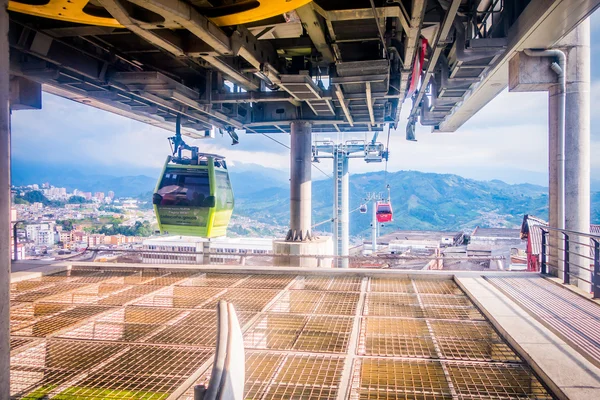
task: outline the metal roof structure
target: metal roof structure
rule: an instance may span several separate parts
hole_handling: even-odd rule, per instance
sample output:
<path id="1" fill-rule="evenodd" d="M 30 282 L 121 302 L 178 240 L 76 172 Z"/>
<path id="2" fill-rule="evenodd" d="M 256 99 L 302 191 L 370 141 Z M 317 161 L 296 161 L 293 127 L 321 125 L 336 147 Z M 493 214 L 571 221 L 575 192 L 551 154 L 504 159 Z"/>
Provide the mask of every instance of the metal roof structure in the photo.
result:
<path id="1" fill-rule="evenodd" d="M 318 274 L 277 273 L 277 269 L 240 273 L 213 272 L 197 269 L 74 266 L 69 270 L 11 284 L 11 395 L 15 398 L 53 397 L 62 399 L 137 398 L 142 399 L 193 398 L 193 384 L 208 381 L 216 337 L 216 303 L 222 299 L 232 302 L 236 308 L 244 334 L 246 358 L 245 399 L 420 398 L 438 399 L 515 397 L 546 399 L 552 398 L 524 361 L 514 352 L 453 280 L 443 276 L 377 276 L 377 272 L 342 274 L 324 271 Z"/>
<path id="2" fill-rule="evenodd" d="M 397 128 L 404 100 L 412 100 L 409 125 L 417 121 L 441 131 L 454 131 L 508 85 L 508 60 L 521 49 L 550 47 L 597 7 L 600 1 L 566 0 L 448 0 L 405 0 L 394 2 L 379 0 L 290 0 L 262 0 L 250 1 L 214 0 L 52 0 L 45 2 L 10 0 L 11 73 L 23 88 L 41 84 L 45 91 L 170 130 L 178 114 L 183 118 L 183 133 L 196 138 L 210 136 L 212 128 L 243 129 L 250 133 L 288 133 L 290 122 L 297 120 L 311 121 L 314 132 L 380 131 L 387 123 Z"/>

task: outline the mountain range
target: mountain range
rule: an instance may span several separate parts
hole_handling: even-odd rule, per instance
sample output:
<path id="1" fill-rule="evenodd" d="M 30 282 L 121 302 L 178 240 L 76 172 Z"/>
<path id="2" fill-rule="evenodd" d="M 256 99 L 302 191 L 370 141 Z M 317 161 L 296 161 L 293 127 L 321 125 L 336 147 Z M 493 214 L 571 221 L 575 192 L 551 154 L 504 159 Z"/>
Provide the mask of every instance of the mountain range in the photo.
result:
<path id="1" fill-rule="evenodd" d="M 391 173 L 377 172 L 350 175 L 350 185 L 351 235 L 359 236 L 367 233 L 370 227 L 372 202 L 368 204 L 369 212 L 363 215 L 356 210 L 364 202 L 367 193 L 381 193 L 386 196 L 386 184 L 390 185 L 391 201 L 394 211 L 394 221 L 384 226 L 384 232 L 400 229 L 447 230 L 469 230 L 476 226 L 497 227 L 519 227 L 524 214 L 532 214 L 546 219 L 548 211 L 547 187 L 529 184 L 508 184 L 499 180 L 479 181 L 451 174 L 426 173 L 415 171 L 399 171 Z M 289 220 L 289 181 L 287 172 L 263 167 L 259 165 L 236 163 L 231 169 L 230 176 L 236 197 L 235 214 L 277 226 L 286 226 Z M 76 166 L 45 166 L 13 159 L 12 176 L 14 185 L 48 182 L 55 186 L 86 191 L 114 191 L 117 196 L 137 196 L 153 191 L 157 179 L 146 175 L 116 176 L 114 171 L 98 168 L 80 168 Z M 333 187 L 331 179 L 313 181 L 313 223 L 329 220 L 332 215 Z M 600 223 L 600 193 L 592 193 L 592 221 Z M 331 230 L 331 224 L 325 223 L 318 229 Z M 157 176 L 161 171 L 150 171 Z"/>

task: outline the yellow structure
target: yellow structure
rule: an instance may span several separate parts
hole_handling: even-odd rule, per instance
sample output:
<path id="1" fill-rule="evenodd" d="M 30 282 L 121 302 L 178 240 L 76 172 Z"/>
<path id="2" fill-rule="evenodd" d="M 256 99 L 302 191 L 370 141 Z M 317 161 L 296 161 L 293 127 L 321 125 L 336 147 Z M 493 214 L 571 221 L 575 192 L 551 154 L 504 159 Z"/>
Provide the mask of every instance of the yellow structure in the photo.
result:
<path id="1" fill-rule="evenodd" d="M 84 24 L 120 28 L 124 27 L 110 16 L 100 16 L 105 12 L 102 8 L 92 5 L 89 0 L 49 0 L 46 4 L 34 5 L 16 0 L 10 0 L 8 10 L 41 17 Z M 214 8 L 213 10 L 225 14 L 209 19 L 218 26 L 225 26 L 241 24 L 258 21 L 288 12 L 311 2 L 313 0 L 243 0 L 232 6 Z M 228 8 L 239 12 L 227 13 Z"/>

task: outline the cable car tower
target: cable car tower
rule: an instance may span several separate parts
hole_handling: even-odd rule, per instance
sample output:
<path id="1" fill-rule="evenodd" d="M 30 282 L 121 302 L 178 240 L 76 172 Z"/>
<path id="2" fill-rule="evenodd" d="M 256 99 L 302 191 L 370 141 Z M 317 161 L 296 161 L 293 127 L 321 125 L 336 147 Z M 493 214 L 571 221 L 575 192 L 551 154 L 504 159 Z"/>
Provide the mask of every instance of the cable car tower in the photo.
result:
<path id="1" fill-rule="evenodd" d="M 349 256 L 349 177 L 348 164 L 350 158 L 362 158 L 366 163 L 388 161 L 388 151 L 383 144 L 377 141 L 377 133 L 375 133 L 371 141 L 361 140 L 349 140 L 344 142 L 324 141 L 316 141 L 312 147 L 313 161 L 317 162 L 321 159 L 333 159 L 334 196 L 333 203 L 333 228 L 334 252 L 336 256 Z M 348 268 L 348 258 L 336 259 L 336 268 Z"/>

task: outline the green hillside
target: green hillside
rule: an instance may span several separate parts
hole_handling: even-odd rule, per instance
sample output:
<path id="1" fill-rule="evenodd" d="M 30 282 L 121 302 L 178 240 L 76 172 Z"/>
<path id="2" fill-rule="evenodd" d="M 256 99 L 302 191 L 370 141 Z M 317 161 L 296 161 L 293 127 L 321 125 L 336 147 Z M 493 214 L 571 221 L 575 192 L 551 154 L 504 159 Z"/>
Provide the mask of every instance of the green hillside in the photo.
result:
<path id="1" fill-rule="evenodd" d="M 448 230 L 461 229 L 468 230 L 476 226 L 501 227 L 516 227 L 520 225 L 523 215 L 528 213 L 547 219 L 548 196 L 547 188 L 529 184 L 510 185 L 500 181 L 477 181 L 450 174 L 425 173 L 413 171 L 400 171 L 393 173 L 388 173 L 387 180 L 391 188 L 392 202 L 395 214 L 393 222 L 385 226 L 384 231 L 403 229 L 436 229 Z M 287 188 L 271 188 L 237 198 L 235 213 L 261 221 L 286 226 L 289 219 L 289 193 Z M 384 172 L 352 175 L 350 179 L 351 197 L 350 201 L 351 209 L 357 208 L 367 192 L 385 192 Z M 313 182 L 313 219 L 315 223 L 331 218 L 332 210 L 333 188 L 330 180 Z M 369 204 L 369 213 L 363 215 L 357 212 L 351 213 L 351 235 L 359 235 L 366 233 L 370 227 L 371 217 Z M 600 195 L 593 194 L 593 218 L 597 220 L 600 215 Z M 325 224 L 321 228 L 327 231 L 331 225 Z"/>

